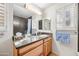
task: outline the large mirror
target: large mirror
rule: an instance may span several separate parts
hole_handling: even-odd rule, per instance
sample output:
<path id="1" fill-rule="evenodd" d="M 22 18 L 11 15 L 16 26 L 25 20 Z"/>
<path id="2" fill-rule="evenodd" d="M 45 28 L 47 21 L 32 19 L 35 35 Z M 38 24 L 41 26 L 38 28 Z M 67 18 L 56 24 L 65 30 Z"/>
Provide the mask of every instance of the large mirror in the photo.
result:
<path id="1" fill-rule="evenodd" d="M 46 30 L 51 30 L 51 20 L 49 19 L 44 19 L 43 22 L 43 29 Z"/>
<path id="2" fill-rule="evenodd" d="M 49 30 L 47 31 L 51 30 L 51 20 L 47 19 L 43 19 L 45 20 L 39 20 L 39 30 Z"/>

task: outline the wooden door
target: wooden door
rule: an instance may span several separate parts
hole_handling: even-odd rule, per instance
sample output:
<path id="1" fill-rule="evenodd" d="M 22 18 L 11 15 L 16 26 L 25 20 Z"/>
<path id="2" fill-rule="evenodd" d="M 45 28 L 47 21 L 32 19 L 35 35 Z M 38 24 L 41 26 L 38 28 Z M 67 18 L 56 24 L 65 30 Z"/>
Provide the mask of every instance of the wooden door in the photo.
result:
<path id="1" fill-rule="evenodd" d="M 44 45 L 44 50 L 43 48 L 44 54 L 45 57 L 48 53 L 47 52 L 47 49 L 48 51 L 47 44 L 49 42 L 45 42 Z"/>
<path id="2" fill-rule="evenodd" d="M 48 40 L 47 47 L 47 53 L 50 54 L 48 53 L 52 52 L 52 40 L 50 40 L 52 39 Z"/>
<path id="3" fill-rule="evenodd" d="M 51 39 L 45 42 L 44 43 L 44 56 L 47 56 L 51 51 L 52 53 L 52 40 Z"/>

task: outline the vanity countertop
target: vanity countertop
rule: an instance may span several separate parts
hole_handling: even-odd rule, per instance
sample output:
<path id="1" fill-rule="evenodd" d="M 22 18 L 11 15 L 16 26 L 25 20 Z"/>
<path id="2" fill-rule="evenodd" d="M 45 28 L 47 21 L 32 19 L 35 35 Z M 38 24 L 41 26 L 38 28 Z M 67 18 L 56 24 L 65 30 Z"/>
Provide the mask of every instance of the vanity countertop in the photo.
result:
<path id="1" fill-rule="evenodd" d="M 38 41 L 43 40 L 51 35 L 40 35 L 38 36 L 32 36 L 26 37 L 20 40 L 14 41 L 14 44 L 17 49 L 20 48 L 25 47 L 23 46 L 29 45 L 33 43 Z"/>

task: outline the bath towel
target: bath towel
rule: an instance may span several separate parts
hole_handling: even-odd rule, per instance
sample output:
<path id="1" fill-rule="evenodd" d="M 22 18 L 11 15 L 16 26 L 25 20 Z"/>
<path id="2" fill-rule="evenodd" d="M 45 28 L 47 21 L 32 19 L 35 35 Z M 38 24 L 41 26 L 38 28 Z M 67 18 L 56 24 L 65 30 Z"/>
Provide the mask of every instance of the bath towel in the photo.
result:
<path id="1" fill-rule="evenodd" d="M 56 32 L 56 40 L 62 43 L 66 44 L 70 44 L 70 33 L 66 32 Z"/>

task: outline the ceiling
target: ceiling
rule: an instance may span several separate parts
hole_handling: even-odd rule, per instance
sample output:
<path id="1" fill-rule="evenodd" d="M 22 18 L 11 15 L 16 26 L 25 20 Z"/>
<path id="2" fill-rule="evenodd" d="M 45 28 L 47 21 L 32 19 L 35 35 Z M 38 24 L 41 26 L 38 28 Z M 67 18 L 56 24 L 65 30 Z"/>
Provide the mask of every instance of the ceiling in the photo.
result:
<path id="1" fill-rule="evenodd" d="M 38 7 L 42 10 L 44 10 L 50 6 L 54 4 L 52 3 L 31 3 L 34 5 Z"/>
<path id="2" fill-rule="evenodd" d="M 33 16 L 35 14 L 32 12 L 28 12 L 30 11 L 24 8 L 25 3 L 14 3 L 14 15 L 26 18 L 26 17 Z M 53 4 L 54 3 L 29 3 L 33 5 L 42 11 L 44 10 Z M 27 4 L 27 3 L 26 2 L 26 4 Z"/>
<path id="3" fill-rule="evenodd" d="M 44 10 L 50 6 L 54 4 L 55 3 L 29 3 L 41 9 L 42 10 Z M 24 7 L 25 3 L 17 3 L 17 5 L 20 5 L 18 6 Z M 30 4 L 28 3 L 27 3 L 25 4 Z"/>

